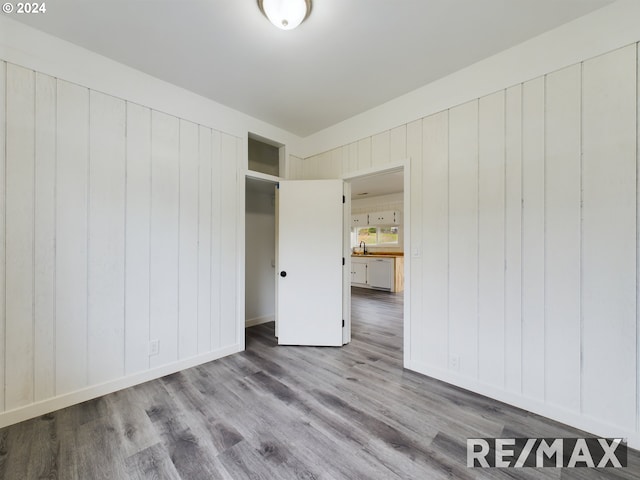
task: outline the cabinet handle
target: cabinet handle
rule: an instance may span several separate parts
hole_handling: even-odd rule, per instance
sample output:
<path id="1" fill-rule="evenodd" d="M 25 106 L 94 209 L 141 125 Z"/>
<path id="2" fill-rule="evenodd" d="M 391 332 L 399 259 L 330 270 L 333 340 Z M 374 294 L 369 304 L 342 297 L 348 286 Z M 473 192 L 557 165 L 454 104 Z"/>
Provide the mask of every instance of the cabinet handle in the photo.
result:
<path id="1" fill-rule="evenodd" d="M 287 274 L 286 271 L 281 271 L 280 274 L 280 276 L 284 278 L 284 276 L 285 278 Z"/>

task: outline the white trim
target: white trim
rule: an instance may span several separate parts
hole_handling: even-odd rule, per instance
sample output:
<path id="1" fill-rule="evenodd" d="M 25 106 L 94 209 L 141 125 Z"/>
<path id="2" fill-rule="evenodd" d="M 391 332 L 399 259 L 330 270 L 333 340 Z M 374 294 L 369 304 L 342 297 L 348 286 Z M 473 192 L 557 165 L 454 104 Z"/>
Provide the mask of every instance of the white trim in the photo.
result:
<path id="1" fill-rule="evenodd" d="M 344 202 L 343 209 L 343 266 L 343 321 L 344 323 L 342 332 L 343 338 L 343 345 L 350 343 L 352 339 L 351 318 L 351 220 L 352 203 L 351 200 L 351 183 L 343 181 L 342 183 L 343 187 Z"/>
<path id="2" fill-rule="evenodd" d="M 525 410 L 568 425 L 572 428 L 580 429 L 605 438 L 623 438 L 627 440 L 629 448 L 640 449 L 640 434 L 631 429 L 626 429 L 613 425 L 608 424 L 592 417 L 577 413 L 559 406 L 546 403 L 523 395 L 517 392 L 511 392 L 458 374 L 447 370 L 432 367 L 423 363 L 409 360 L 405 362 L 405 368 L 441 381 Z M 526 436 L 528 432 L 521 432 Z M 532 432 L 531 436 L 535 436 Z"/>
<path id="3" fill-rule="evenodd" d="M 4 427 L 89 400 L 127 388 L 212 361 L 242 351 L 241 345 L 237 344 L 176 362 L 164 365 L 96 385 L 88 387 L 24 406 L 0 414 L 0 429 Z"/>
<path id="4" fill-rule="evenodd" d="M 237 141 L 238 148 L 236 162 L 236 190 L 237 194 L 236 201 L 237 206 L 235 214 L 236 218 L 237 259 L 236 260 L 236 341 L 240 346 L 240 351 L 244 351 L 246 339 L 245 335 L 246 293 L 246 193 L 246 178 L 244 166 L 248 166 L 248 132 L 243 137 Z"/>
<path id="5" fill-rule="evenodd" d="M 277 183 L 281 181 L 283 178 L 250 170 L 246 170 L 242 173 L 244 173 L 244 177 L 254 179 Z"/>
<path id="6" fill-rule="evenodd" d="M 344 174 L 341 178 L 345 181 L 347 181 L 371 175 L 377 175 L 389 173 L 400 170 L 408 166 L 410 162 L 409 159 L 406 159 L 401 161 L 392 162 L 382 165 L 368 168 Z M 406 184 L 405 186 L 405 192 L 406 190 Z"/>
<path id="7" fill-rule="evenodd" d="M 275 314 L 271 315 L 270 315 L 252 318 L 245 321 L 245 328 L 247 328 L 274 321 L 275 321 Z"/>
<path id="8" fill-rule="evenodd" d="M 404 285 L 403 314 L 404 324 L 403 339 L 403 364 L 405 368 L 412 358 L 411 353 L 411 337 L 412 333 L 411 308 L 411 262 L 412 258 L 411 251 L 411 226 L 412 222 L 411 213 L 411 158 L 403 160 L 404 188 L 403 216 L 402 220 L 403 226 L 403 236 L 404 244 L 403 249 L 405 253 L 404 269 L 403 276 Z M 407 261 L 406 252 L 410 253 Z"/>

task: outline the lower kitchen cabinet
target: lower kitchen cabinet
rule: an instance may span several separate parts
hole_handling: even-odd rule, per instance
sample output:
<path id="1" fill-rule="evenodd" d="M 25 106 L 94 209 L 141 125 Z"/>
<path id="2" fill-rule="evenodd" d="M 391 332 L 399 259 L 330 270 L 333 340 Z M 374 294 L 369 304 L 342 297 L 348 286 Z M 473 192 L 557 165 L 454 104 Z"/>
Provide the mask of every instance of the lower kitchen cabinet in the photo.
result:
<path id="1" fill-rule="evenodd" d="M 367 275 L 368 263 L 367 259 L 361 260 L 352 259 L 351 268 L 351 280 L 352 284 L 356 284 L 367 285 Z"/>
<path id="2" fill-rule="evenodd" d="M 366 257 L 362 256 L 353 256 L 351 263 L 351 282 L 353 286 L 386 290 L 397 292 L 403 291 L 404 287 L 404 258 L 401 256 L 385 256 L 367 255 Z"/>

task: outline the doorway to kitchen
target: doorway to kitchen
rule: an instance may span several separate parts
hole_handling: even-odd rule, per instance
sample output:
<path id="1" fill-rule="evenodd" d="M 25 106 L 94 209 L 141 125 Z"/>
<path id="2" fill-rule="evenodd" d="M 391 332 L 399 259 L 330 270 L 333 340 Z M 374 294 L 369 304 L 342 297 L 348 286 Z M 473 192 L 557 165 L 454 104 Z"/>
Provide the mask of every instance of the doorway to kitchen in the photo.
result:
<path id="1" fill-rule="evenodd" d="M 349 224 L 349 239 L 352 249 L 350 261 L 351 283 L 350 301 L 352 316 L 352 337 L 355 342 L 361 334 L 369 335 L 384 331 L 386 335 L 401 336 L 396 340 L 402 351 L 405 362 L 409 355 L 410 309 L 409 293 L 410 275 L 410 209 L 409 160 L 353 173 L 343 178 L 349 183 L 351 192 L 351 220 Z"/>

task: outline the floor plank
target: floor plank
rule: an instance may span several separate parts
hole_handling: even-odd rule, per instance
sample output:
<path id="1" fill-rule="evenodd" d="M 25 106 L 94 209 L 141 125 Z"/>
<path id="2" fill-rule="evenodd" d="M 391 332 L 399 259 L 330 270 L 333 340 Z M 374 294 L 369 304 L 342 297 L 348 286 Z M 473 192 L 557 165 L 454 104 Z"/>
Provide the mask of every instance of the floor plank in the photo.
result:
<path id="1" fill-rule="evenodd" d="M 246 332 L 246 351 L 0 430 L 0 479 L 169 479 L 173 480 L 212 479 L 315 479 L 330 480 L 353 479 L 586 479 L 607 478 L 625 480 L 640 479 L 640 454 L 631 452 L 627 469 L 466 469 L 466 439 L 481 437 L 584 437 L 583 432 L 402 368 L 402 294 L 354 288 L 352 294 L 352 342 L 344 348 L 277 346 L 273 323 L 249 328 Z"/>

